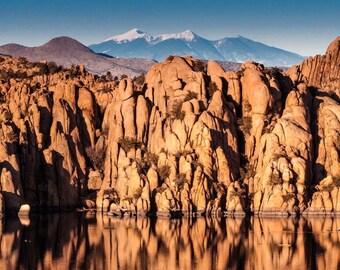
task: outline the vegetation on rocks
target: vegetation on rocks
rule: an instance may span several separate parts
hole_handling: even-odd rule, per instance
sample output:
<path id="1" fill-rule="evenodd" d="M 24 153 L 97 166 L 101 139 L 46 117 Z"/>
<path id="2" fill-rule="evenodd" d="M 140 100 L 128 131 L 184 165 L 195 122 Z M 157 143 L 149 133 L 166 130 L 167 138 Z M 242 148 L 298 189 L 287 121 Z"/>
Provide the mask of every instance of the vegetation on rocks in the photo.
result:
<path id="1" fill-rule="evenodd" d="M 170 113 L 170 117 L 174 119 L 178 119 L 183 120 L 185 116 L 185 112 L 182 109 L 183 101 L 177 100 L 173 103 Z"/>
<path id="2" fill-rule="evenodd" d="M 142 144 L 137 140 L 133 138 L 129 137 L 122 137 L 124 138 L 119 138 L 118 143 L 124 150 L 125 152 L 129 152 L 131 149 L 135 149 L 140 148 Z"/>
<path id="3" fill-rule="evenodd" d="M 123 75 L 119 81 L 116 73 L 108 73 L 100 77 L 87 72 L 84 66 L 62 68 L 51 62 L 31 63 L 27 60 L 0 56 L 0 167 L 1 188 L 6 209 L 17 212 L 26 204 L 32 207 L 75 207 L 82 203 L 84 207 L 96 207 L 101 210 L 137 214 L 147 214 L 154 211 L 166 215 L 181 213 L 215 215 L 222 213 L 227 215 L 268 212 L 301 213 L 340 212 L 340 201 L 334 194 L 339 191 L 339 118 L 339 68 L 339 38 L 329 46 L 325 57 L 309 58 L 298 67 L 293 67 L 285 73 L 277 69 L 268 70 L 260 64 L 249 62 L 242 64 L 240 72 L 224 71 L 214 60 L 205 64 L 190 57 L 171 56 L 162 63 L 156 63 L 147 74 L 131 79 Z M 311 67 L 316 70 L 324 69 L 323 73 L 311 72 Z M 316 86 L 318 91 L 311 91 L 310 85 Z"/>

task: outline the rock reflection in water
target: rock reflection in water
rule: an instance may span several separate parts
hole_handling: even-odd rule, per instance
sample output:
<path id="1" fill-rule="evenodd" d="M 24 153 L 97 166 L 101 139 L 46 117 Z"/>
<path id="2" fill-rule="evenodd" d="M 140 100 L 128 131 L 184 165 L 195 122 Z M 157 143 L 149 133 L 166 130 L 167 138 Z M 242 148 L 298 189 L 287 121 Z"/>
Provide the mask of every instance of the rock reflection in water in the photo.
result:
<path id="1" fill-rule="evenodd" d="M 151 219 L 147 218 L 129 219 L 120 219 L 106 216 L 96 215 L 64 214 L 60 215 L 48 215 L 30 219 L 3 219 L 0 240 L 0 269 L 136 269 L 300 269 L 338 269 L 340 265 L 340 218 L 324 218 L 306 219 L 302 218 L 276 219 L 261 219 L 257 218 L 235 219 Z"/>

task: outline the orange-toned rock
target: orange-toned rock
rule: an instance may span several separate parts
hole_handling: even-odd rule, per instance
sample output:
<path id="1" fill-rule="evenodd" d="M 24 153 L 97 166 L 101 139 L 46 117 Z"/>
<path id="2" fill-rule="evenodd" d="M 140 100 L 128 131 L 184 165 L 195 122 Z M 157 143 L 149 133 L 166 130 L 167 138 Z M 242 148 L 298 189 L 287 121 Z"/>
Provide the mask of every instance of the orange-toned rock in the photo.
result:
<path id="1" fill-rule="evenodd" d="M 91 208 L 96 207 L 111 214 L 128 215 L 145 215 L 153 211 L 165 216 L 181 214 L 243 215 L 248 211 L 261 214 L 332 213 L 340 210 L 339 191 L 339 140 L 340 118 L 338 88 L 339 37 L 329 47 L 325 56 L 318 56 L 290 69 L 288 75 L 253 62 L 245 62 L 238 72 L 225 71 L 213 60 L 206 64 L 189 56 L 182 57 L 172 56 L 150 68 L 144 83 L 128 78 L 115 80 L 109 76 L 100 77 L 87 73 L 85 67 L 77 67 L 51 72 L 47 63 L 31 63 L 5 56 L 0 64 L 0 168 L 1 190 L 5 207 L 23 214 L 36 207 L 40 208 L 85 206 Z"/>

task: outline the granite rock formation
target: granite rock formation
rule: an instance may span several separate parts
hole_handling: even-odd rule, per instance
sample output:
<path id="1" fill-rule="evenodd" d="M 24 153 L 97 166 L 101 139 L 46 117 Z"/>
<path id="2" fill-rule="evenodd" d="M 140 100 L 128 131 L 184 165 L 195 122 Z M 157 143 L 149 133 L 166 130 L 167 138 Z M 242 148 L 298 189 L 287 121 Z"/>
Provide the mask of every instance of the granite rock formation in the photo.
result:
<path id="1" fill-rule="evenodd" d="M 0 172 L 2 203 L 6 210 L 26 214 L 31 208 L 43 209 L 83 207 L 94 208 L 116 215 L 124 215 L 156 213 L 160 215 L 243 215 L 248 212 L 261 215 L 332 214 L 340 212 L 340 197 L 339 136 L 340 124 L 339 87 L 339 37 L 329 47 L 325 56 L 318 56 L 292 68 L 286 73 L 252 62 L 243 63 L 238 72 L 224 71 L 214 60 L 205 64 L 195 58 L 171 56 L 151 67 L 145 77 L 114 79 L 110 76 L 99 77 L 87 72 L 84 66 L 63 69 L 51 63 L 30 63 L 24 60 L 1 56 L 0 61 L 0 135 Z M 323 70 L 322 77 L 306 69 Z"/>

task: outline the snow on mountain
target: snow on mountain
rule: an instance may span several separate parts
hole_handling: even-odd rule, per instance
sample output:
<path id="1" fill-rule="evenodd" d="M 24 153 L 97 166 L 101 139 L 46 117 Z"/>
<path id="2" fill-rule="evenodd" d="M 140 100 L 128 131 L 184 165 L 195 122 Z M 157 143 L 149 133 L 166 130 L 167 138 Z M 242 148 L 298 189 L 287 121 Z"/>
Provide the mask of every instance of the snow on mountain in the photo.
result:
<path id="1" fill-rule="evenodd" d="M 254 61 L 262 63 L 267 66 L 289 66 L 300 63 L 305 58 L 297 54 L 257 42 L 251 40 L 240 36 L 231 38 L 224 38 L 219 40 L 213 41 L 204 38 L 194 33 L 190 29 L 181 33 L 165 34 L 154 36 L 149 35 L 138 29 L 133 29 L 123 34 L 114 36 L 100 43 L 88 46 L 97 53 L 104 53 L 116 57 L 125 57 L 148 58 L 161 61 L 170 55 L 188 55 L 205 60 L 212 60 L 237 62 Z"/>
<path id="2" fill-rule="evenodd" d="M 169 34 L 165 34 L 157 36 L 154 39 L 154 43 L 155 43 L 170 39 L 181 39 L 189 42 L 194 40 L 197 36 L 197 35 L 190 30 L 187 30 L 181 33 Z"/>
<path id="3" fill-rule="evenodd" d="M 150 41 L 154 38 L 138 29 L 135 28 L 123 34 L 114 36 L 107 39 L 102 42 L 112 41 L 111 40 L 116 42 L 119 43 L 125 43 L 130 42 L 136 39 L 142 38 L 149 42 Z"/>

